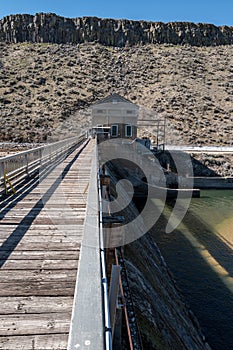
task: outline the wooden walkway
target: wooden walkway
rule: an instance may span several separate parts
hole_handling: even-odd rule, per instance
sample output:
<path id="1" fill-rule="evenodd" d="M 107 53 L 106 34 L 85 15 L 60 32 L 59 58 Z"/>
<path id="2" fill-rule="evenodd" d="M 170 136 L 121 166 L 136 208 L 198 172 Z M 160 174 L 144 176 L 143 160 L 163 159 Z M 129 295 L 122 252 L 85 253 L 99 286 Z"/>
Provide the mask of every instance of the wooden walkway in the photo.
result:
<path id="1" fill-rule="evenodd" d="M 89 179 L 94 143 L 92 139 L 86 146 L 82 145 L 71 154 L 40 183 L 33 181 L 27 183 L 24 188 L 15 195 L 1 203 L 0 218 L 0 349 L 9 350 L 44 350 L 67 349 L 67 345 L 77 271 L 80 247 L 82 239 Z"/>

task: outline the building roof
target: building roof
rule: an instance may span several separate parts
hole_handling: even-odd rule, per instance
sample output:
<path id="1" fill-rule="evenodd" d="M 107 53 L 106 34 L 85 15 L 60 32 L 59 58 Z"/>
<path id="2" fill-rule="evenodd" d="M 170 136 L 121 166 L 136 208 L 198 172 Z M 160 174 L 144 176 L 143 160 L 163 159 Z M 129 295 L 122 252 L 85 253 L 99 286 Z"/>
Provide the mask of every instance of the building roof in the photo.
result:
<path id="1" fill-rule="evenodd" d="M 114 93 L 108 96 L 103 99 L 100 100 L 93 104 L 93 106 L 100 104 L 107 103 L 115 103 L 113 102 L 118 103 L 122 102 L 125 103 L 129 103 L 136 106 L 138 105 L 132 103 L 132 102 L 127 99 L 116 93 Z"/>

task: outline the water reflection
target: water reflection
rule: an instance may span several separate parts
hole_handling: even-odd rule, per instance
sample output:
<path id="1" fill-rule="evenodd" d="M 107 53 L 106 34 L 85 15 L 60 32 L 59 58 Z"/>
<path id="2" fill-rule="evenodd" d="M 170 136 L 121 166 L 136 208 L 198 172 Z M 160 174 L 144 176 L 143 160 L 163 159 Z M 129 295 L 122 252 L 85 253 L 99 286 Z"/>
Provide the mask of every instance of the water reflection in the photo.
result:
<path id="1" fill-rule="evenodd" d="M 190 207 L 190 210 L 202 220 L 210 227 L 212 228 L 213 233 L 218 235 L 222 239 L 232 248 L 233 246 L 233 191 L 219 191 L 202 191 L 202 196 L 201 201 L 198 202 L 197 200 L 193 199 Z"/>
<path id="2" fill-rule="evenodd" d="M 166 207 L 159 221 L 153 229 L 153 237 L 160 248 L 180 287 L 186 299 L 197 316 L 209 343 L 213 349 L 233 349 L 233 254 L 232 250 L 233 242 L 232 227 L 233 219 L 233 191 L 202 191 L 202 198 L 192 200 L 188 213 L 177 229 L 170 234 L 164 234 L 164 228 L 172 210 L 173 203 L 169 203 Z"/>

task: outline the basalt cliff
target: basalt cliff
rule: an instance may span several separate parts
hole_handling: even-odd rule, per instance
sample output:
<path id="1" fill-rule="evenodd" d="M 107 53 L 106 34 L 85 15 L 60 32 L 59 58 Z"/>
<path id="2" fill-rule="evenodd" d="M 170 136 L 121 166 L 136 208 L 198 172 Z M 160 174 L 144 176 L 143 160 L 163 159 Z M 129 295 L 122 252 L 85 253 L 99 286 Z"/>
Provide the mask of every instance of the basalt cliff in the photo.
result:
<path id="1" fill-rule="evenodd" d="M 162 44 L 167 43 L 176 45 L 185 44 L 200 46 L 228 45 L 233 43 L 233 27 L 222 26 L 218 27 L 211 24 L 199 24 L 179 22 L 168 23 L 156 22 L 137 21 L 122 19 L 102 19 L 95 17 L 90 17 L 64 18 L 52 13 L 40 13 L 33 15 L 26 14 L 5 16 L 0 22 L 0 41 L 11 43 L 27 42 L 38 43 L 70 43 L 75 44 L 95 41 L 101 44 L 109 46 L 121 47 L 126 45 L 147 44 Z"/>

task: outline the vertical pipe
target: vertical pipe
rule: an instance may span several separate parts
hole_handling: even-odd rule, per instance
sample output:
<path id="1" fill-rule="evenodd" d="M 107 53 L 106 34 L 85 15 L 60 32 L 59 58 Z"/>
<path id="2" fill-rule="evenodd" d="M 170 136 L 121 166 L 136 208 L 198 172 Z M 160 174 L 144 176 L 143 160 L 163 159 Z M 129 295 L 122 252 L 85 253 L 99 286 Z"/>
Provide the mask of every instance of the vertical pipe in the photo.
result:
<path id="1" fill-rule="evenodd" d="M 118 296 L 119 288 L 119 283 L 121 267 L 118 265 L 112 265 L 111 277 L 110 286 L 109 296 L 110 312 L 110 317 L 112 332 L 112 339 L 114 336 L 114 330 L 116 313 L 116 309 Z"/>

